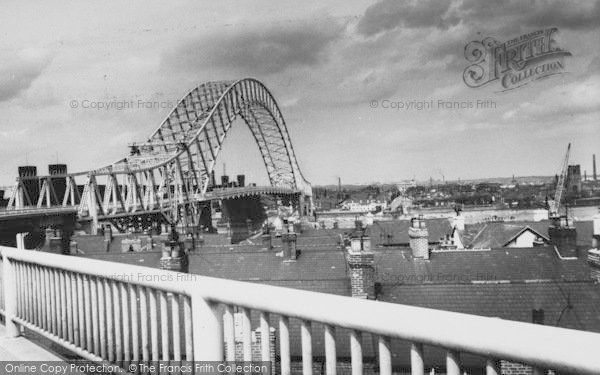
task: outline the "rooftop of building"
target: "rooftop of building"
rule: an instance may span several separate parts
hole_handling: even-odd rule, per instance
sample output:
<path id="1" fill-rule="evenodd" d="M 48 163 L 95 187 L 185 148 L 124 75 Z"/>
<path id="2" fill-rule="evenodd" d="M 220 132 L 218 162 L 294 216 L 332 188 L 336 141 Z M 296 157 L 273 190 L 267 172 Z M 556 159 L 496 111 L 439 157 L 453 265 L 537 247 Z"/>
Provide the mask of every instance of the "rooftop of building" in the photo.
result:
<path id="1" fill-rule="evenodd" d="M 465 230 L 459 232 L 462 240 L 465 247 L 480 248 L 498 248 L 505 245 L 518 234 L 523 230 L 527 228 L 540 235 L 548 242 L 549 237 L 548 230 L 550 226 L 550 220 L 544 220 L 540 221 L 508 221 L 490 222 L 465 225 Z M 593 229 L 593 225 L 592 221 L 576 221 L 572 224 L 577 232 L 577 246 L 584 247 L 591 247 L 591 242 Z"/>
<path id="2" fill-rule="evenodd" d="M 375 221 L 370 227 L 370 233 L 372 246 L 384 246 L 403 245 L 407 246 L 409 243 L 408 229 L 411 225 L 410 220 L 395 220 L 391 221 Z M 424 219 L 428 231 L 430 243 L 438 242 L 443 238 L 452 233 L 453 226 L 448 218 L 436 218 L 434 219 Z"/>
<path id="3" fill-rule="evenodd" d="M 404 246 L 388 247 L 371 246 L 375 259 L 377 299 L 382 301 L 527 322 L 531 322 L 533 309 L 544 310 L 544 324 L 589 331 L 600 332 L 600 286 L 591 279 L 590 268 L 583 256 L 578 259 L 564 260 L 559 258 L 554 248 L 549 246 L 530 248 L 503 248 L 487 250 L 449 250 L 432 251 L 429 261 L 413 257 L 410 249 Z M 285 261 L 279 254 L 282 249 L 280 240 L 274 239 L 275 248 L 270 250 L 256 238 L 242 245 L 220 245 L 212 242 L 195 250 L 189 257 L 189 273 L 341 295 L 350 296 L 351 290 L 344 252 L 338 244 L 339 234 L 352 232 L 347 229 L 311 229 L 299 233 L 297 246 L 301 253 L 296 261 Z M 87 252 L 84 256 L 124 263 L 158 267 L 161 254 L 159 244 L 153 251 L 120 253 L 120 239 L 116 237 L 109 253 L 101 251 Z M 405 363 L 404 354 L 410 352 L 404 343 L 395 343 L 395 351 L 402 354 L 394 360 L 398 363 Z M 428 350 L 430 362 L 443 364 L 443 351 Z M 343 337 L 337 341 L 340 352 L 349 352 L 349 341 Z M 315 340 L 313 349 L 316 356 L 323 352 L 323 340 Z M 365 337 L 365 356 L 374 355 L 372 343 Z M 292 341 L 291 346 L 293 356 L 301 353 L 301 342 Z M 463 359 L 467 365 L 480 366 L 482 358 Z M 292 322 L 292 331 L 299 330 L 299 322 Z M 369 230 L 372 239 L 374 229 L 381 226 L 373 225 Z M 254 326 L 258 326 L 258 317 L 253 315 Z"/>

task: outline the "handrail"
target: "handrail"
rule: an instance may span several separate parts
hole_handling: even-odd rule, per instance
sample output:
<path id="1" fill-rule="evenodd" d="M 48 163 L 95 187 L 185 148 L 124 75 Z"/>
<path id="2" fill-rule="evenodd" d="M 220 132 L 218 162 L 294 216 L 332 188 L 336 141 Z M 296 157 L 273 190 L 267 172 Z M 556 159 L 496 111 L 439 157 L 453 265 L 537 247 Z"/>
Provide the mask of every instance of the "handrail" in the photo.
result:
<path id="1" fill-rule="evenodd" d="M 429 345 L 448 349 L 450 362 L 456 352 L 466 352 L 489 358 L 510 360 L 549 369 L 581 373 L 600 373 L 600 360 L 597 355 L 597 349 L 600 345 L 600 334 L 438 310 L 333 295 L 194 275 L 194 281 L 177 281 L 179 273 L 139 266 L 122 264 L 92 259 L 77 258 L 77 262 L 70 262 L 73 258 L 54 254 L 0 247 L 3 263 L 7 260 L 27 263 L 42 267 L 115 280 L 124 275 L 149 275 L 153 277 L 136 277 L 126 280 L 128 284 L 191 297 L 193 311 L 195 359 L 223 357 L 222 317 L 217 314 L 215 308 L 217 304 L 233 305 L 245 309 L 280 315 L 286 319 L 295 318 L 305 322 L 318 322 L 330 327 L 339 327 L 380 336 L 380 350 L 389 346 L 387 340 L 394 338 L 421 345 Z M 215 345 L 222 347 L 218 350 L 206 349 Z M 197 313 L 202 316 L 202 324 L 198 324 Z M 207 342 L 207 337 L 220 341 Z M 331 338 L 331 332 L 326 330 L 327 337 Z"/>

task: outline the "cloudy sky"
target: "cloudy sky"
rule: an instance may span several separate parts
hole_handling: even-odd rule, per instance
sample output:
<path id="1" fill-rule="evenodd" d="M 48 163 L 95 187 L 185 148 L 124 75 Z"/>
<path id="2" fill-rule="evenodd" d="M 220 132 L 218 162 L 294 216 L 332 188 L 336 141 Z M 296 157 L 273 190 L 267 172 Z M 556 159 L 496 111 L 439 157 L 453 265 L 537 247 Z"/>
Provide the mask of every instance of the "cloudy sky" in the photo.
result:
<path id="1" fill-rule="evenodd" d="M 4 1 L 0 7 L 0 186 L 13 184 L 17 165 L 32 164 L 45 173 L 47 164 L 57 161 L 69 164 L 70 172 L 106 165 L 125 156 L 129 142 L 145 140 L 168 114 L 168 109 L 138 107 L 138 102 L 174 103 L 202 81 L 255 77 L 270 89 L 283 110 L 300 164 L 307 178 L 317 184 L 334 183 L 339 175 L 344 182 L 396 181 L 407 178 L 470 178 L 519 175 L 551 175 L 557 171 L 568 142 L 573 142 L 572 161 L 591 173 L 592 153 L 600 154 L 600 1 L 399 1 L 385 0 L 377 2 L 357 1 L 290 1 L 50 2 Z M 497 82 L 478 88 L 467 87 L 461 78 L 468 63 L 463 54 L 466 43 L 490 36 L 503 42 L 546 27 L 558 27 L 557 44 L 573 54 L 565 60 L 565 72 L 504 93 Z M 238 122 L 226 144 L 223 159 L 230 174 L 245 172 L 250 180 L 261 182 L 266 179 L 258 151 L 243 123 Z M 382 107 L 386 101 L 494 101 L 496 108 L 397 110 Z M 135 101 L 134 108 L 101 110 L 81 108 L 82 102 Z"/>

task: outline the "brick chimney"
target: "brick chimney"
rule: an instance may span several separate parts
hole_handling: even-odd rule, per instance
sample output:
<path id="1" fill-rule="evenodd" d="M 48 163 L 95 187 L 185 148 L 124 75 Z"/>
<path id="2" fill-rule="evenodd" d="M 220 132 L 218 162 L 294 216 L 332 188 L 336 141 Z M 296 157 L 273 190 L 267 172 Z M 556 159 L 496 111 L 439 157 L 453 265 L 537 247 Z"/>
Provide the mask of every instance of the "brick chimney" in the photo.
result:
<path id="1" fill-rule="evenodd" d="M 290 223 L 287 228 L 287 232 L 283 233 L 281 237 L 283 245 L 284 261 L 295 261 L 298 256 L 298 252 L 296 244 L 297 242 L 297 235 L 294 230 L 294 226 Z"/>
<path id="2" fill-rule="evenodd" d="M 555 246 L 561 257 L 569 257 L 573 258 L 578 256 L 578 251 L 576 246 L 577 236 L 576 228 L 569 225 L 568 219 L 565 217 L 561 217 L 559 223 L 554 223 L 548 228 L 548 232 L 551 245 Z"/>
<path id="3" fill-rule="evenodd" d="M 428 231 L 426 227 L 426 224 L 421 215 L 417 218 L 411 218 L 411 224 L 408 231 L 409 237 L 409 242 L 413 257 L 418 258 L 429 259 L 428 236 Z"/>
<path id="4" fill-rule="evenodd" d="M 46 228 L 45 230 L 46 242 L 49 252 L 60 254 L 64 253 L 63 252 L 63 244 L 62 233 L 60 229 Z"/>
<path id="5" fill-rule="evenodd" d="M 375 277 L 374 254 L 370 249 L 370 238 L 362 234 L 352 235 L 350 242 L 350 247 L 348 247 L 347 258 L 350 274 L 351 293 L 353 297 L 367 299 L 375 299 Z"/>
<path id="6" fill-rule="evenodd" d="M 174 225 L 171 225 L 171 232 L 166 240 L 164 241 L 162 251 L 162 256 L 159 261 L 160 267 L 162 269 L 188 273 L 189 264 L 187 251 L 185 249 L 184 242 L 179 239 L 179 236 Z"/>

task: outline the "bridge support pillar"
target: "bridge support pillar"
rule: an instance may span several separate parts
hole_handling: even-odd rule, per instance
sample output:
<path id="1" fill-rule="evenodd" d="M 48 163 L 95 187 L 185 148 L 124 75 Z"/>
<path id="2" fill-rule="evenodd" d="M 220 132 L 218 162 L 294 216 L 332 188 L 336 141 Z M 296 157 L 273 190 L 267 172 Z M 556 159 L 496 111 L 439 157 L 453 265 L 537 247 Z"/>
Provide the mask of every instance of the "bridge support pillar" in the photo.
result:
<path id="1" fill-rule="evenodd" d="M 90 224 L 90 235 L 97 235 L 99 227 L 96 193 L 94 185 L 91 181 L 89 181 L 88 199 L 88 206 L 89 214 L 92 220 Z"/>
<path id="2" fill-rule="evenodd" d="M 299 217 L 302 217 L 306 215 L 305 208 L 306 210 L 305 199 L 305 198 L 303 194 L 300 194 L 298 200 L 298 211 Z"/>

